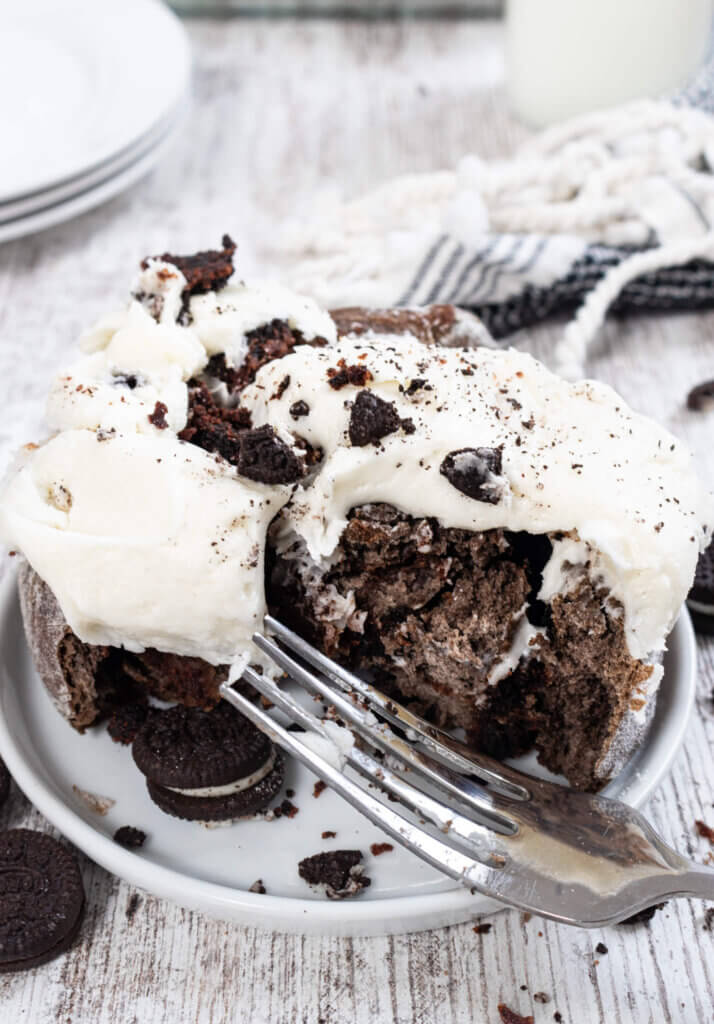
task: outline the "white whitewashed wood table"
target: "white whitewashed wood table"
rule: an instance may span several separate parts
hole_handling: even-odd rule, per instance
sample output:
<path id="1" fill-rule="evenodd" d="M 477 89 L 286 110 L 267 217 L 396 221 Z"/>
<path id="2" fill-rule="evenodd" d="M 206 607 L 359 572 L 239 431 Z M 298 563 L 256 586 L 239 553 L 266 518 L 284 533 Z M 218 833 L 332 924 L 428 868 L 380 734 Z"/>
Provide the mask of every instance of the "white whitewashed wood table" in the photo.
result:
<path id="1" fill-rule="evenodd" d="M 447 167 L 468 151 L 488 157 L 507 153 L 526 133 L 508 113 L 503 90 L 502 32 L 497 22 L 195 21 L 188 22 L 196 56 L 195 103 L 180 142 L 153 176 L 104 208 L 63 227 L 0 248 L 0 439 L 4 452 L 38 422 L 47 380 L 88 320 L 123 299 L 129 273 L 142 255 L 170 248 L 181 251 L 215 243 L 226 229 L 242 242 L 239 269 L 248 272 L 261 261 L 261 239 L 327 183 L 338 184 L 351 195 L 399 172 Z M 38 1024 L 193 1024 L 229 1022 L 292 1024 L 499 1022 L 498 1002 L 546 1023 L 558 1012 L 567 1024 L 714 1021 L 714 932 L 705 931 L 702 902 L 672 902 L 646 926 L 579 932 L 507 911 L 493 916 L 490 934 L 475 934 L 470 924 L 409 936 L 373 939 L 295 938 L 219 923 L 139 893 L 83 858 L 89 910 L 79 943 L 61 959 L 27 974 L 0 976 L 0 1021 Z M 638 319 L 607 325 L 591 363 L 591 372 L 616 386 L 635 407 L 660 419 L 692 444 L 707 475 L 714 482 L 713 414 L 687 412 L 684 401 L 689 387 L 714 374 L 714 314 Z M 700 642 L 699 698 L 687 740 L 670 775 L 645 808 L 658 830 L 677 848 L 703 860 L 710 848 L 693 830 L 696 817 L 714 823 L 714 643 Z M 49 827 L 16 790 L 0 814 L 0 827 Z M 547 358 L 559 324 L 514 339 Z"/>

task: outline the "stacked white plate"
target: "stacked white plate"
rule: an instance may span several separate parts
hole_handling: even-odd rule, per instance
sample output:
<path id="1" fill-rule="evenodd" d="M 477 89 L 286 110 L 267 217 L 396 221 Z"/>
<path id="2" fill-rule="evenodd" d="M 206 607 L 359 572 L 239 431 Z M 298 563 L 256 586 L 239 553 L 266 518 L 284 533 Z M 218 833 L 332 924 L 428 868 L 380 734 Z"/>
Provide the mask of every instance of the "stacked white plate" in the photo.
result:
<path id="1" fill-rule="evenodd" d="M 62 0 L 28 0 L 4 8 L 0 39 L 0 242 L 35 232 L 91 209 L 139 180 L 157 163 L 177 132 L 187 101 L 190 77 L 190 54 L 186 33 L 178 19 L 159 0 Z"/>

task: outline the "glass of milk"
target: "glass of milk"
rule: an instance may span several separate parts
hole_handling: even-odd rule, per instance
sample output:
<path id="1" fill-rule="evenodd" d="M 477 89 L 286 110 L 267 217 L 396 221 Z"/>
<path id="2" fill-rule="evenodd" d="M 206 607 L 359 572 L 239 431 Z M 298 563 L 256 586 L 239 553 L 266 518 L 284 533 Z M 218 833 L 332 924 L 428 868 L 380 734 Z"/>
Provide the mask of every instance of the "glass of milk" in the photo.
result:
<path id="1" fill-rule="evenodd" d="M 590 110 L 605 108 L 636 98 L 663 94 L 685 84 L 703 60 L 709 48 L 714 0 L 507 0 L 507 56 L 510 98 L 517 113 L 532 125 L 541 126 Z"/>

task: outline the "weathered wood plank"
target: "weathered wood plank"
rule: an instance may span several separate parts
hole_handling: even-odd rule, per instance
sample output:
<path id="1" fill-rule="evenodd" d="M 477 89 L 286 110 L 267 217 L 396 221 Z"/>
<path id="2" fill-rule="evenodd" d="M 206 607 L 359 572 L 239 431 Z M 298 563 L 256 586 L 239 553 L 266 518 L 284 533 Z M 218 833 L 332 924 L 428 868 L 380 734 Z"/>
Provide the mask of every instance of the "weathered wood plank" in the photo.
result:
<path id="1" fill-rule="evenodd" d="M 38 433 L 48 376 L 89 319 L 124 298 L 127 272 L 145 252 L 212 242 L 227 228 L 241 241 L 241 270 L 258 267 L 271 226 L 307 206 L 310 195 L 334 182 L 351 195 L 398 173 L 449 166 L 470 150 L 489 158 L 509 152 L 525 132 L 507 113 L 503 95 L 499 25 L 475 22 L 193 22 L 189 26 L 196 48 L 196 105 L 179 145 L 151 178 L 104 207 L 71 224 L 0 248 L 0 366 L 4 401 L 0 440 L 2 451 Z M 493 916 L 491 933 L 477 936 L 468 925 L 413 936 L 351 940 L 285 937 L 226 925 L 141 894 L 83 859 L 90 908 L 81 941 L 70 954 L 32 973 L 0 977 L 1 1020 L 87 1024 L 192 1024 L 249 1021 L 253 1024 L 334 1024 L 497 1023 L 499 1001 L 546 1023 L 557 1009 L 568 1024 L 712 1020 L 714 1003 L 714 935 L 704 931 L 701 902 L 671 904 L 647 926 L 582 933 L 508 912 Z M 689 441 L 713 480 L 712 414 L 691 414 L 683 405 L 689 387 L 714 373 L 714 314 L 634 320 L 607 326 L 591 362 L 593 374 L 615 385 L 635 407 L 661 419 Z M 675 845 L 703 859 L 709 848 L 692 829 L 695 817 L 714 822 L 714 703 L 714 643 L 702 643 L 697 710 L 683 751 L 648 809 L 655 826 Z M 0 814 L 0 827 L 48 827 L 17 791 Z M 547 358 L 561 327 L 552 325 L 515 340 Z M 551 997 L 547 1004 L 533 1001 L 538 991 Z M 600 940 L 610 952 L 594 952 Z"/>

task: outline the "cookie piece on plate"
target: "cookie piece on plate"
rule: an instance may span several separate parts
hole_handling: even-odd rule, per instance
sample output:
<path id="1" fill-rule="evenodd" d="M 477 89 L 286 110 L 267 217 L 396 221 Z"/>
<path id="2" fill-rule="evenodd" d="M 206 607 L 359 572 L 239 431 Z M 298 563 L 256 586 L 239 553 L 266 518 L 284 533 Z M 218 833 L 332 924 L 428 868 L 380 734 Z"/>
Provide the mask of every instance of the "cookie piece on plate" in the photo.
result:
<path id="1" fill-rule="evenodd" d="M 355 896 L 371 884 L 371 879 L 364 875 L 364 867 L 362 863 L 362 853 L 358 850 L 335 850 L 337 851 L 322 852 L 303 859 L 298 865 L 299 875 L 309 884 L 315 886 L 323 886 L 329 899 L 340 899 Z"/>
<path id="2" fill-rule="evenodd" d="M 161 711 L 154 711 L 139 732 L 132 746 L 133 759 L 146 778 L 150 797 L 164 812 L 183 819 L 203 821 L 229 821 L 252 815 L 265 809 L 278 792 L 284 780 L 284 759 L 271 741 L 246 718 L 226 703 L 208 712 L 177 706 Z"/>
<path id="3" fill-rule="evenodd" d="M 79 931 L 85 903 L 83 883 L 76 857 L 68 848 L 47 834 L 24 829 L 0 832 L 0 973 L 27 969 L 43 964 L 68 949 Z"/>
<path id="4" fill-rule="evenodd" d="M 687 598 L 687 604 L 697 631 L 709 634 L 714 634 L 714 541 L 708 547 L 699 557 L 696 569 L 694 582 Z"/>

